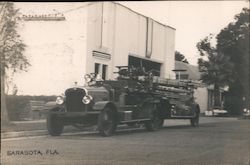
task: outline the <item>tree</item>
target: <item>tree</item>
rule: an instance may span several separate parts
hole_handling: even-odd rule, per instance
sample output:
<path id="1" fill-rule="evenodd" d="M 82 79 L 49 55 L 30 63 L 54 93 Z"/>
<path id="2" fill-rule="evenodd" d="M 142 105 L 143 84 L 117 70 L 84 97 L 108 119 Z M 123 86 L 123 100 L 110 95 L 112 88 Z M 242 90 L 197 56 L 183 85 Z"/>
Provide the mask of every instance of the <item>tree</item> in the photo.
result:
<path id="1" fill-rule="evenodd" d="M 199 51 L 201 56 L 206 57 L 206 61 L 204 58 L 199 58 L 198 61 L 199 69 L 201 73 L 201 78 L 203 82 L 209 85 L 213 85 L 214 87 L 214 106 L 219 106 L 221 105 L 220 100 L 220 88 L 222 88 L 226 86 L 232 82 L 233 81 L 232 76 L 233 63 L 230 62 L 230 59 L 221 52 L 220 52 L 214 47 L 211 44 L 212 35 L 211 35 L 200 41 L 197 45 L 198 51 Z"/>
<path id="2" fill-rule="evenodd" d="M 249 87 L 250 83 L 249 64 L 249 40 L 250 36 L 249 25 L 249 9 L 243 8 L 240 14 L 236 14 L 234 22 L 229 23 L 229 25 L 223 29 L 221 31 L 217 36 L 217 46 L 218 50 L 222 52 L 229 57 L 232 63 L 234 63 L 234 76 L 233 74 L 234 82 L 230 85 L 229 94 L 230 100 L 234 100 L 233 102 L 229 100 L 228 104 L 229 108 L 236 110 L 237 109 L 242 109 L 249 106 L 249 93 L 250 89 Z M 246 102 L 244 103 L 242 98 L 245 98 Z"/>
<path id="3" fill-rule="evenodd" d="M 188 60 L 186 59 L 184 55 L 177 51 L 175 51 L 175 61 L 179 61 L 189 64 Z"/>
<path id="4" fill-rule="evenodd" d="M 235 16 L 235 21 L 228 24 L 228 26 L 221 30 L 219 34 L 216 36 L 217 42 L 215 47 L 212 46 L 211 43 L 212 36 L 211 35 L 200 41 L 197 45 L 197 47 L 202 57 L 206 56 L 207 59 L 200 58 L 198 62 L 200 70 L 202 71 L 202 80 L 208 84 L 213 84 L 215 88 L 215 94 L 218 89 L 218 87 L 229 86 L 229 91 L 227 94 L 228 97 L 227 106 L 228 109 L 235 114 L 239 113 L 242 108 L 243 103 L 240 98 L 244 97 L 246 101 L 249 100 L 249 48 L 249 9 L 244 8 L 241 13 Z M 249 108 L 249 101 L 248 106 Z"/>
<path id="5" fill-rule="evenodd" d="M 1 67 L 0 65 L 1 73 L 1 118 L 2 124 L 8 123 L 9 119 L 8 116 L 6 103 L 5 84 L 5 80 L 7 72 L 15 72 L 19 70 L 24 70 L 30 65 L 27 58 L 23 55 L 24 49 L 25 51 L 25 46 L 17 32 L 18 20 L 18 10 L 14 8 L 14 4 L 11 2 L 0 2 L 0 55 Z"/>

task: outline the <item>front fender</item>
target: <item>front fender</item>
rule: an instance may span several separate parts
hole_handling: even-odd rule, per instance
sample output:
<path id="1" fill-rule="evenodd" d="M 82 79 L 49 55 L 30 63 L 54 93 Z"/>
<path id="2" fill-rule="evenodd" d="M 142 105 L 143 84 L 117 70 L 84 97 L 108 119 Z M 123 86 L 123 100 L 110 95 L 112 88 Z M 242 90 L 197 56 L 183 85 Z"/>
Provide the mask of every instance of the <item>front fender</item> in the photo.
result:
<path id="1" fill-rule="evenodd" d="M 44 107 L 45 110 L 49 110 L 59 107 L 60 108 L 64 108 L 65 104 L 64 103 L 60 105 L 59 105 L 54 101 L 49 101 L 51 102 L 47 102 Z"/>
<path id="2" fill-rule="evenodd" d="M 48 111 L 51 113 L 61 112 L 65 112 L 65 108 L 62 106 L 58 106 L 54 107 Z"/>

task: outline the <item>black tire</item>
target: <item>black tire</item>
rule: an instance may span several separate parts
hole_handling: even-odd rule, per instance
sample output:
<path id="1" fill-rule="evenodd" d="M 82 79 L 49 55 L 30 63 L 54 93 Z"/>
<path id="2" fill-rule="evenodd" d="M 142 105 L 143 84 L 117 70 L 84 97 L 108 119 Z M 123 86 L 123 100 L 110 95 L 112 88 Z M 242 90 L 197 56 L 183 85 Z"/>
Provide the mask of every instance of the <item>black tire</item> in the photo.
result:
<path id="1" fill-rule="evenodd" d="M 195 115 L 195 117 L 191 119 L 190 118 L 190 123 L 192 127 L 198 127 L 199 125 L 199 114 L 196 110 Z"/>
<path id="2" fill-rule="evenodd" d="M 105 108 L 104 108 L 102 112 L 99 114 L 98 121 L 98 129 L 101 136 L 110 136 L 115 132 L 117 125 L 116 119 L 115 118 L 116 116 L 114 112 L 108 107 L 107 107 Z"/>
<path id="3" fill-rule="evenodd" d="M 159 117 L 159 113 L 157 113 L 156 106 L 153 104 L 150 105 L 146 108 L 151 108 L 150 112 L 151 110 L 150 118 L 151 120 L 145 122 L 145 126 L 146 130 L 151 131 L 155 131 L 159 129 L 160 129 L 163 124 L 163 122 L 164 120 Z"/>
<path id="4" fill-rule="evenodd" d="M 50 135 L 53 136 L 57 136 L 61 135 L 61 134 L 63 130 L 64 125 L 63 125 L 62 121 L 58 118 L 56 114 L 50 113 L 47 116 L 47 129 Z"/>

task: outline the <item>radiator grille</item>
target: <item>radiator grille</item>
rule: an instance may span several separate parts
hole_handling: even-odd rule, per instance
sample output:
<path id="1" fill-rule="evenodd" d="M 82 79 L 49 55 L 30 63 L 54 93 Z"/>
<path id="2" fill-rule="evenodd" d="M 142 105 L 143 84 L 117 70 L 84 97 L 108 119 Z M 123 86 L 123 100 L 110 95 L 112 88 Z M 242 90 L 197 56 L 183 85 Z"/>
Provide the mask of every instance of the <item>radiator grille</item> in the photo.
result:
<path id="1" fill-rule="evenodd" d="M 65 92 L 66 100 L 66 107 L 68 112 L 81 112 L 85 111 L 85 106 L 82 102 L 82 98 L 86 95 L 85 91 L 82 89 L 76 88 L 78 89 L 69 89 Z"/>

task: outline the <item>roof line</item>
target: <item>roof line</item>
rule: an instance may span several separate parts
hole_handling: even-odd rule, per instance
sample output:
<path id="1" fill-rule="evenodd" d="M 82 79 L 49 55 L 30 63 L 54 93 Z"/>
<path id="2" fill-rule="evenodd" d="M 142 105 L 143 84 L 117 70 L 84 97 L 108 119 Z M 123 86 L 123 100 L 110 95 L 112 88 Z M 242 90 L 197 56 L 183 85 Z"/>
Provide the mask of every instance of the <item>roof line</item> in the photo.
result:
<path id="1" fill-rule="evenodd" d="M 114 1 L 110 1 L 110 2 L 121 6 L 139 15 L 144 17 L 152 19 L 153 21 L 163 26 L 170 28 L 174 30 L 176 30 L 176 29 L 168 25 L 166 25 L 160 22 L 155 20 L 155 19 L 152 18 L 137 12 L 138 11 L 135 11 L 128 7 L 124 5 L 119 3 L 119 2 Z"/>

